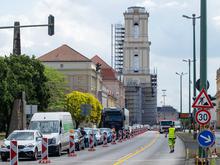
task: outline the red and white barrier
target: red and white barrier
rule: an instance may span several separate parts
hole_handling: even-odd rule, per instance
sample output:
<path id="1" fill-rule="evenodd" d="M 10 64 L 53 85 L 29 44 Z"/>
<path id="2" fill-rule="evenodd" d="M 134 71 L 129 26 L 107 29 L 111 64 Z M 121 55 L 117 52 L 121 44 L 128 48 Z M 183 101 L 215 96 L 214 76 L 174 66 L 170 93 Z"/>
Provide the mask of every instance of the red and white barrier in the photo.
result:
<path id="1" fill-rule="evenodd" d="M 10 165 L 18 165 L 18 148 L 17 141 L 16 140 L 12 140 L 11 142 L 10 140 Z"/>
<path id="2" fill-rule="evenodd" d="M 42 147 L 41 156 L 41 160 L 38 162 L 43 164 L 50 163 L 50 161 L 48 157 L 48 139 L 46 138 L 42 138 Z"/>
<path id="3" fill-rule="evenodd" d="M 94 144 L 94 134 L 92 132 L 89 136 L 89 147 L 88 151 L 95 151 Z"/>
<path id="4" fill-rule="evenodd" d="M 122 132 L 123 131 L 119 130 L 118 135 L 118 142 L 122 142 Z"/>
<path id="5" fill-rule="evenodd" d="M 108 145 L 107 142 L 108 144 L 107 139 L 107 133 L 105 131 L 103 134 L 103 147 L 108 147 Z"/>
<path id="6" fill-rule="evenodd" d="M 112 140 L 111 144 L 116 144 L 116 134 L 114 130 L 112 133 Z"/>
<path id="7" fill-rule="evenodd" d="M 70 135 L 69 138 L 69 152 L 68 156 L 71 157 L 77 156 L 77 154 L 75 152 L 75 148 L 74 135 Z"/>

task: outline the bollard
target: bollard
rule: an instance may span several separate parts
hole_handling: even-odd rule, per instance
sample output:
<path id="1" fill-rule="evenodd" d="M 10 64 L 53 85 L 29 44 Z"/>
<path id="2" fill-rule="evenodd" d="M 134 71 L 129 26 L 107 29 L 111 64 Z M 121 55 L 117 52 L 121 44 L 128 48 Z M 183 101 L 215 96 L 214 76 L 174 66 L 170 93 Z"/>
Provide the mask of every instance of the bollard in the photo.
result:
<path id="1" fill-rule="evenodd" d="M 94 134 L 92 133 L 90 133 L 89 140 L 89 147 L 88 151 L 95 151 L 94 144 Z"/>
<path id="2" fill-rule="evenodd" d="M 111 144 L 116 144 L 116 135 L 115 130 L 112 134 L 112 140 Z"/>
<path id="3" fill-rule="evenodd" d="M 108 144 L 107 137 L 107 133 L 105 131 L 103 134 L 103 147 L 108 147 L 108 145 L 107 142 Z"/>
<path id="4" fill-rule="evenodd" d="M 122 142 L 122 132 L 123 131 L 119 130 L 118 135 L 118 142 Z"/>
<path id="5" fill-rule="evenodd" d="M 38 162 L 43 164 L 50 163 L 50 161 L 48 157 L 48 139 L 46 138 L 42 138 L 42 147 L 41 156 L 41 160 Z"/>
<path id="6" fill-rule="evenodd" d="M 71 157 L 77 156 L 77 154 L 75 152 L 75 148 L 74 135 L 70 135 L 69 138 L 69 152 L 68 156 Z"/>
<path id="7" fill-rule="evenodd" d="M 12 140 L 11 142 L 10 140 L 10 165 L 18 165 L 18 148 L 17 141 L 16 140 Z"/>

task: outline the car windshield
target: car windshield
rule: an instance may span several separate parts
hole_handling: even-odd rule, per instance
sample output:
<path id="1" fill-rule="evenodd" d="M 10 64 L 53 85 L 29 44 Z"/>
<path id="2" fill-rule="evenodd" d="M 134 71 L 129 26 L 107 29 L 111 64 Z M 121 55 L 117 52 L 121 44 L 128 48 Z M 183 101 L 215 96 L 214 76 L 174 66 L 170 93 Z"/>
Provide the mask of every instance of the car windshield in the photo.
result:
<path id="1" fill-rule="evenodd" d="M 42 133 L 44 134 L 57 133 L 59 132 L 59 121 L 31 121 L 29 128 L 30 129 L 34 130 L 38 130 Z"/>
<path id="2" fill-rule="evenodd" d="M 34 132 L 14 132 L 12 133 L 8 136 L 7 140 L 34 140 Z"/>

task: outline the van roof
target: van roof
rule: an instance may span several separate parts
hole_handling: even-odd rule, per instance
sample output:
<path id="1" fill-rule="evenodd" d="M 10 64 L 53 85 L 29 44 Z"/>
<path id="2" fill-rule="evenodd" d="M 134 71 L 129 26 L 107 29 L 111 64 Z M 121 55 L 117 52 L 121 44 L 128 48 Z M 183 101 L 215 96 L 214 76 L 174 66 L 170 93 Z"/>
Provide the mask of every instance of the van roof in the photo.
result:
<path id="1" fill-rule="evenodd" d="M 62 116 L 70 116 L 71 119 L 71 114 L 68 112 L 41 112 L 39 113 L 35 113 L 31 119 L 31 121 L 35 121 L 48 120 L 58 120 L 62 119 Z"/>

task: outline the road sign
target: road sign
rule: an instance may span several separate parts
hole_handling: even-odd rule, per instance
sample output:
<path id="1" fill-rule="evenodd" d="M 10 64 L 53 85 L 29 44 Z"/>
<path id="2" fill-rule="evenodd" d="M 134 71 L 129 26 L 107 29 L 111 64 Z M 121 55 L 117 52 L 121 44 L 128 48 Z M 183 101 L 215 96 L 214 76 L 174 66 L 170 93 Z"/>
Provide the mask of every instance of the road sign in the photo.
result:
<path id="1" fill-rule="evenodd" d="M 81 104 L 81 114 L 84 116 L 88 116 L 92 108 L 93 107 L 89 104 Z"/>
<path id="2" fill-rule="evenodd" d="M 200 91 L 200 80 L 199 78 L 196 82 L 195 86 L 198 91 Z M 207 79 L 206 86 L 207 91 L 208 90 L 210 85 L 208 80 Z"/>
<path id="3" fill-rule="evenodd" d="M 203 88 L 195 100 L 195 101 L 192 106 L 194 108 L 213 108 L 212 102 L 211 101 L 206 92 L 204 88 Z"/>
<path id="4" fill-rule="evenodd" d="M 214 143 L 215 139 L 215 138 L 214 134 L 210 131 L 209 130 L 205 130 L 201 132 L 200 132 L 197 138 L 197 140 L 200 146 L 206 148 L 204 147 L 208 147 L 210 146 Z"/>
<path id="5" fill-rule="evenodd" d="M 192 117 L 192 114 L 190 113 L 179 113 L 179 118 L 182 119 L 188 119 Z"/>
<path id="6" fill-rule="evenodd" d="M 206 110 L 203 109 L 196 112 L 196 120 L 198 124 L 203 125 L 207 124 L 210 120 L 211 118 L 210 112 Z"/>

